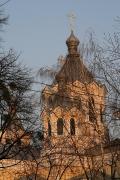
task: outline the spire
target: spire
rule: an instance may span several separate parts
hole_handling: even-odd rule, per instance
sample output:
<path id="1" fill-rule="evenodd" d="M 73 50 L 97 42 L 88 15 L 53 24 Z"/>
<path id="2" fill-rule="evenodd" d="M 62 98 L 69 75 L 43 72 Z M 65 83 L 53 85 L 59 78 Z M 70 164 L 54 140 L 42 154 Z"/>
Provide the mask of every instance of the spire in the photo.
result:
<path id="1" fill-rule="evenodd" d="M 70 55 L 77 54 L 78 54 L 78 49 L 79 41 L 77 37 L 76 38 L 72 29 L 71 32 L 71 33 L 69 37 L 66 42 L 66 43 L 68 47 L 68 51 Z"/>

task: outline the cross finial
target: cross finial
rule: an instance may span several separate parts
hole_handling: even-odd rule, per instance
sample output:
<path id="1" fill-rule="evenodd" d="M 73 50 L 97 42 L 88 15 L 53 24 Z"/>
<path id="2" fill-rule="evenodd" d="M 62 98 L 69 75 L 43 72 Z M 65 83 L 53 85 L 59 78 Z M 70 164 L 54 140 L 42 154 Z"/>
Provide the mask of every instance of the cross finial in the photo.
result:
<path id="1" fill-rule="evenodd" d="M 75 23 L 76 17 L 74 13 L 72 12 L 67 15 L 69 20 L 69 26 L 71 31 L 74 31 L 75 29 Z"/>

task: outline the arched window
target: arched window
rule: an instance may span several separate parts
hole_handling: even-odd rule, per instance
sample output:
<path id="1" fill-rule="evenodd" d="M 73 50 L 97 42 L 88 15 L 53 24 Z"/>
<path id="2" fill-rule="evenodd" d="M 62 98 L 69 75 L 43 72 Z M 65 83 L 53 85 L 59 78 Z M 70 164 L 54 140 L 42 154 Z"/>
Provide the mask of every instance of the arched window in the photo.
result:
<path id="1" fill-rule="evenodd" d="M 18 139 L 17 141 L 17 145 L 20 146 L 21 146 L 22 142 L 21 139 Z"/>
<path id="2" fill-rule="evenodd" d="M 62 135 L 63 133 L 63 119 L 61 118 L 60 117 L 57 121 L 57 133 L 58 135 Z"/>
<path id="3" fill-rule="evenodd" d="M 93 97 L 90 97 L 88 102 L 89 114 L 89 120 L 92 122 L 94 122 L 96 118 L 95 115 L 95 105 Z"/>
<path id="4" fill-rule="evenodd" d="M 48 123 L 48 136 L 51 136 L 51 125 L 49 120 Z"/>
<path id="5" fill-rule="evenodd" d="M 75 122 L 73 118 L 71 118 L 70 121 L 70 133 L 71 135 L 75 135 Z"/>

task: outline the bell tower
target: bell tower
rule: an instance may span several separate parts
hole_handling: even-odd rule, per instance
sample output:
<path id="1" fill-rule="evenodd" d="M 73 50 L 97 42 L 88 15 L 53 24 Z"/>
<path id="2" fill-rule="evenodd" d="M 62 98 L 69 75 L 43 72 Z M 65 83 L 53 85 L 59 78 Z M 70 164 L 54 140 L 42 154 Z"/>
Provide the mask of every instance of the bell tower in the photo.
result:
<path id="1" fill-rule="evenodd" d="M 83 62 L 78 51 L 79 41 L 77 37 L 74 34 L 72 29 L 71 33 L 66 42 L 68 49 L 68 53 L 64 64 L 60 70 L 57 74 L 53 83 L 51 86 L 45 88 L 42 93 L 42 97 L 44 106 L 45 107 L 42 116 L 43 121 L 44 125 L 44 137 L 49 139 L 52 144 L 56 143 L 63 145 L 68 146 L 73 140 L 76 141 L 78 146 L 83 146 L 85 147 L 90 146 L 96 143 L 98 144 L 104 136 L 104 126 L 103 122 L 102 115 L 104 111 L 104 107 L 105 103 L 104 100 L 106 92 L 105 86 L 97 82 L 96 81 L 91 73 L 83 63 Z"/>

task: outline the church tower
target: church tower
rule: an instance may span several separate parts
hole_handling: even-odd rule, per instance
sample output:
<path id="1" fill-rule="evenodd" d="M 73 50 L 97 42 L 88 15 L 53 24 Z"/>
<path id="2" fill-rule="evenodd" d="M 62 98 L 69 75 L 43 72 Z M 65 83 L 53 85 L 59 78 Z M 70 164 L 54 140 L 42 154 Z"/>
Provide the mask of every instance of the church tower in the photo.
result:
<path id="1" fill-rule="evenodd" d="M 65 60 L 65 63 L 57 74 L 54 81 L 52 85 L 45 87 L 42 93 L 42 101 L 44 106 L 42 116 L 44 127 L 44 138 L 48 138 L 51 144 L 57 143 L 61 145 L 69 146 L 73 141 L 76 142 L 77 146 L 83 146 L 87 148 L 88 146 L 92 146 L 95 144 L 99 144 L 100 140 L 104 140 L 104 132 L 105 134 L 103 119 L 102 115 L 104 111 L 105 102 L 104 101 L 106 90 L 104 86 L 96 81 L 91 73 L 83 63 L 78 50 L 79 42 L 78 38 L 75 36 L 72 30 L 70 35 L 66 42 L 68 49 L 68 53 Z"/>

